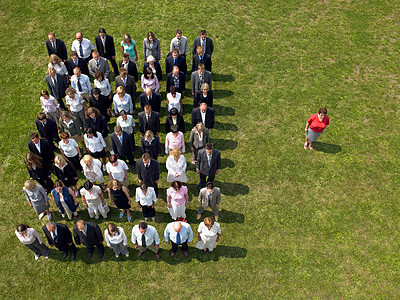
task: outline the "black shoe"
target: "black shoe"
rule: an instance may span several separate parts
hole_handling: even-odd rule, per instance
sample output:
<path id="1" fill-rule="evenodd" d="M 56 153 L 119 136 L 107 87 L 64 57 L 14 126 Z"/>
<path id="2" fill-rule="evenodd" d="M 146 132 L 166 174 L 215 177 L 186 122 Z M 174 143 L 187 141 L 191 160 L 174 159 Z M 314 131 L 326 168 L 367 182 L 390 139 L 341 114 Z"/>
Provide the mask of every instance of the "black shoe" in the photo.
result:
<path id="1" fill-rule="evenodd" d="M 88 252 L 88 256 L 87 254 L 88 259 L 90 259 L 93 253 L 94 252 Z"/>
<path id="2" fill-rule="evenodd" d="M 76 256 L 76 252 L 72 252 L 71 255 L 71 259 L 74 260 L 75 260 Z"/>
<path id="3" fill-rule="evenodd" d="M 130 168 L 133 170 L 135 170 L 135 165 L 131 164 L 133 165 L 130 165 Z"/>
<path id="4" fill-rule="evenodd" d="M 68 251 L 63 251 L 62 257 L 65 258 L 68 256 Z"/>
<path id="5" fill-rule="evenodd" d="M 99 258 L 102 259 L 104 257 L 104 253 L 100 253 L 102 254 L 99 254 Z"/>
<path id="6" fill-rule="evenodd" d="M 203 255 L 206 255 L 207 253 L 207 249 L 203 250 Z"/>

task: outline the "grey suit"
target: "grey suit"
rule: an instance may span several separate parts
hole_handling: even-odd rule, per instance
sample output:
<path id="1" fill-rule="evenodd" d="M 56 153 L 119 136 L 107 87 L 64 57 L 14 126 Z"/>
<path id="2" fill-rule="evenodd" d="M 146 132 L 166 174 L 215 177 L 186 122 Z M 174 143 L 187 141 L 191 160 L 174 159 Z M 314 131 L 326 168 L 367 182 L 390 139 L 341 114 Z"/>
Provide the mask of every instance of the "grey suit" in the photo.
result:
<path id="1" fill-rule="evenodd" d="M 199 71 L 196 71 L 191 74 L 191 93 L 195 95 L 193 96 L 196 96 L 196 93 L 199 91 L 202 84 L 203 83 L 207 83 L 209 86 L 210 90 L 212 90 L 212 77 L 210 72 L 205 70 L 203 75 L 203 79 L 202 83 L 200 80 L 200 76 Z"/>
<path id="2" fill-rule="evenodd" d="M 108 60 L 100 56 L 99 55 L 98 63 L 99 61 L 99 66 L 97 66 L 97 64 L 96 60 L 92 59 L 89 62 L 89 70 L 90 74 L 94 77 L 96 72 L 98 71 L 102 71 L 103 72 L 105 77 L 109 79 L 110 71 Z"/>
<path id="3" fill-rule="evenodd" d="M 190 147 L 193 148 L 192 161 L 196 161 L 198 151 L 201 149 L 203 149 L 205 146 L 209 141 L 209 132 L 207 128 L 204 129 L 202 141 L 202 145 L 203 146 L 199 147 L 199 136 L 197 133 L 196 135 L 197 131 L 194 127 L 191 131 L 190 137 L 189 139 L 190 143 Z"/>
<path id="4" fill-rule="evenodd" d="M 156 59 L 154 60 L 159 61 L 161 56 L 160 43 L 160 42 L 157 38 L 154 42 L 153 40 L 153 44 L 152 48 L 150 48 L 150 44 L 147 42 L 147 38 L 145 38 L 143 42 L 143 55 L 145 60 L 149 55 L 151 55 Z"/>
<path id="5" fill-rule="evenodd" d="M 221 169 L 221 160 L 220 151 L 215 149 L 212 150 L 210 165 L 208 165 L 208 159 L 206 151 L 206 149 L 202 149 L 198 152 L 196 164 L 196 169 L 200 171 L 200 180 L 198 188 L 199 191 L 206 183 L 206 178 L 208 175 L 208 182 L 213 182 L 215 177 L 216 171 Z"/>
<path id="6" fill-rule="evenodd" d="M 209 195 L 206 187 L 201 189 L 198 197 L 199 201 L 199 205 L 198 214 L 202 214 L 207 207 L 210 206 L 213 212 L 214 216 L 218 216 L 218 209 L 217 205 L 219 205 L 221 199 L 221 195 L 220 190 L 218 187 L 214 187 L 214 189 L 211 197 L 207 196 Z"/>

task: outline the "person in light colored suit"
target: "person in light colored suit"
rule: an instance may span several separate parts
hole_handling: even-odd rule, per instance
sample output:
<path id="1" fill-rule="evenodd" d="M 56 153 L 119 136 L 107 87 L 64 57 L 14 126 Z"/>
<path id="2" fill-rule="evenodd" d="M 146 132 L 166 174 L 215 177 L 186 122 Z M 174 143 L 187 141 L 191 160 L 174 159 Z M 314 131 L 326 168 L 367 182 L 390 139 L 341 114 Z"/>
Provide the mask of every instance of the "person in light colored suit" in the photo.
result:
<path id="1" fill-rule="evenodd" d="M 199 64 L 198 66 L 198 70 L 193 72 L 191 76 L 191 92 L 194 97 L 196 96 L 197 92 L 201 90 L 201 87 L 203 83 L 207 83 L 209 85 L 209 89 L 212 90 L 212 77 L 210 72 L 205 70 L 205 65 L 203 64 Z"/>
<path id="2" fill-rule="evenodd" d="M 198 220 L 200 219 L 202 214 L 207 207 L 211 207 L 212 211 L 213 212 L 215 221 L 218 221 L 218 208 L 220 203 L 221 197 L 220 189 L 219 188 L 214 186 L 213 182 L 207 182 L 206 187 L 201 189 L 198 196 L 199 204 L 197 219 Z"/>
<path id="3" fill-rule="evenodd" d="M 205 146 L 209 141 L 209 132 L 207 128 L 205 128 L 204 124 L 200 122 L 196 124 L 196 126 L 191 130 L 190 139 L 189 137 L 190 144 L 190 148 L 193 153 L 192 156 L 192 164 L 196 164 L 197 155 L 199 150 L 204 148 Z"/>
<path id="4" fill-rule="evenodd" d="M 107 59 L 101 57 L 97 51 L 93 51 L 92 53 L 92 57 L 93 57 L 89 62 L 89 71 L 92 76 L 95 77 L 95 73 L 98 71 L 102 71 L 107 79 L 109 79 L 110 71 L 109 65 Z"/>
<path id="5" fill-rule="evenodd" d="M 157 62 L 160 60 L 161 56 L 160 43 L 159 39 L 156 38 L 153 32 L 149 31 L 147 35 L 143 42 L 143 51 L 144 61 L 147 61 L 147 57 L 151 55 L 154 57 Z"/>

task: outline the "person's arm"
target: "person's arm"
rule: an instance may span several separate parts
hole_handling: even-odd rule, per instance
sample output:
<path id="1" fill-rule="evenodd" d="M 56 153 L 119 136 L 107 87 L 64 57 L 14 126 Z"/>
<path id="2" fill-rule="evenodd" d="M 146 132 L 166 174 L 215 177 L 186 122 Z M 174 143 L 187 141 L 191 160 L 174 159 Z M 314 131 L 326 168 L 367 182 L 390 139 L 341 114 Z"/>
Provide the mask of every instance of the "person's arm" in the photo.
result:
<path id="1" fill-rule="evenodd" d="M 111 205 L 115 206 L 115 203 L 114 203 L 112 195 L 109 188 L 107 188 L 108 195 L 111 203 Z"/>
<path id="2" fill-rule="evenodd" d="M 131 199 L 129 195 L 128 191 L 125 186 L 122 186 L 122 189 L 128 199 L 128 204 L 131 205 Z"/>
<path id="3" fill-rule="evenodd" d="M 105 59 L 104 58 L 105 64 L 105 70 L 104 74 L 105 78 L 109 78 L 110 70 L 108 61 Z"/>
<path id="4" fill-rule="evenodd" d="M 23 190 L 27 201 L 29 203 L 30 207 L 34 207 L 33 206 L 29 197 L 27 194 L 28 193 L 24 190 L 26 189 Z"/>
<path id="5" fill-rule="evenodd" d="M 43 244 L 43 241 L 41 236 L 36 230 L 32 228 L 32 234 L 36 237 L 39 242 L 39 244 Z"/>
<path id="6" fill-rule="evenodd" d="M 70 188 L 68 188 L 68 191 L 72 198 L 74 203 L 74 205 L 78 205 L 78 203 L 75 195 L 72 189 Z"/>
<path id="7" fill-rule="evenodd" d="M 106 205 L 106 202 L 104 198 L 103 192 L 102 192 L 100 188 L 100 192 L 99 195 L 103 206 Z"/>
<path id="8" fill-rule="evenodd" d="M 133 227 L 132 230 L 131 241 L 134 245 L 135 249 L 136 248 L 138 247 L 137 238 L 135 234 L 135 227 Z"/>
<path id="9" fill-rule="evenodd" d="M 145 84 L 144 83 L 145 79 L 144 74 L 142 74 L 141 79 L 141 87 L 144 92 L 145 89 Z"/>
<path id="10" fill-rule="evenodd" d="M 85 196 L 82 194 L 81 193 L 81 198 L 83 203 L 86 208 L 88 207 L 88 204 L 87 204 Z"/>
<path id="11" fill-rule="evenodd" d="M 147 59 L 146 54 L 146 39 L 147 41 L 146 37 L 143 41 L 143 53 L 144 61 L 146 62 Z"/>
<path id="12" fill-rule="evenodd" d="M 180 139 L 181 139 L 182 151 L 182 153 L 185 153 L 186 151 L 185 147 L 184 136 L 182 132 Z"/>
<path id="13" fill-rule="evenodd" d="M 107 149 L 106 144 L 103 137 L 102 136 L 100 132 L 97 132 L 97 135 L 101 137 L 99 137 L 100 142 L 102 145 L 105 151 L 106 153 L 107 151 Z"/>
<path id="14" fill-rule="evenodd" d="M 170 232 L 169 225 L 167 225 L 166 229 L 165 227 L 164 235 L 164 239 L 167 245 L 171 242 L 169 242 L 169 238 Z"/>
<path id="15" fill-rule="evenodd" d="M 158 249 L 159 247 L 160 241 L 159 236 L 157 230 L 154 230 L 154 234 L 153 238 L 154 236 L 155 249 Z"/>
<path id="16" fill-rule="evenodd" d="M 168 152 L 169 148 L 168 150 L 169 142 L 169 136 L 167 133 L 165 143 L 165 154 L 168 155 Z"/>
<path id="17" fill-rule="evenodd" d="M 193 238 L 193 232 L 189 224 L 188 225 L 189 234 L 188 239 L 188 244 L 191 243 L 191 242 Z"/>
<path id="18" fill-rule="evenodd" d="M 104 238 L 108 247 L 111 249 L 112 249 L 111 242 L 110 244 L 108 232 L 107 228 L 104 232 Z"/>
<path id="19" fill-rule="evenodd" d="M 127 180 L 128 178 L 128 172 L 126 168 L 124 171 L 125 173 L 124 180 Z"/>
<path id="20" fill-rule="evenodd" d="M 127 247 L 127 237 L 124 231 L 123 230 L 122 228 L 122 234 L 121 232 L 122 238 L 122 242 L 124 247 Z"/>
<path id="21" fill-rule="evenodd" d="M 137 52 L 136 45 L 134 45 L 135 59 L 135 61 L 138 61 L 138 56 Z"/>
<path id="22" fill-rule="evenodd" d="M 156 84 L 155 92 L 157 92 L 157 94 L 160 88 L 160 84 L 158 80 L 157 76 L 154 76 L 154 77 Z"/>
<path id="23" fill-rule="evenodd" d="M 188 193 L 185 193 L 184 198 L 185 196 L 185 206 L 187 207 L 189 205 L 188 198 Z"/>
<path id="24" fill-rule="evenodd" d="M 168 208 L 172 208 L 171 201 L 172 199 L 170 195 L 168 195 L 167 198 L 167 206 Z"/>

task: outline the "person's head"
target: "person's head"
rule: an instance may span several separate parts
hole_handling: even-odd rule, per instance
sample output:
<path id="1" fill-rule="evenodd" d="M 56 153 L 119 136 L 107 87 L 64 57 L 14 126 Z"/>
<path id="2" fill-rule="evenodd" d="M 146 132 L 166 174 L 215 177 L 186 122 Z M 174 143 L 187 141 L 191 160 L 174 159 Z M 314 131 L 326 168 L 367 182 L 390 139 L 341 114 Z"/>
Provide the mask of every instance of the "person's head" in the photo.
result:
<path id="1" fill-rule="evenodd" d="M 97 79 L 100 83 L 101 82 L 104 80 L 104 73 L 100 70 L 98 71 L 96 71 L 94 76 L 96 80 Z"/>
<path id="2" fill-rule="evenodd" d="M 210 90 L 209 85 L 208 83 L 203 83 L 200 88 L 203 93 L 204 94 L 208 94 L 206 93 Z"/>
<path id="3" fill-rule="evenodd" d="M 122 127 L 118 125 L 114 127 L 114 132 L 116 135 L 120 137 L 121 135 L 122 137 Z"/>
<path id="4" fill-rule="evenodd" d="M 33 169 L 33 166 L 35 166 L 39 168 L 42 168 L 42 164 L 41 160 L 39 156 L 31 152 L 30 152 L 26 154 L 24 162 L 28 169 L 31 170 Z"/>
<path id="5" fill-rule="evenodd" d="M 170 113 L 171 117 L 175 119 L 176 118 L 177 118 L 179 112 L 178 111 L 176 108 L 172 108 L 170 111 Z"/>
<path id="6" fill-rule="evenodd" d="M 83 188 L 88 191 L 92 191 L 91 190 L 93 187 L 93 183 L 88 180 L 83 184 Z"/>
<path id="7" fill-rule="evenodd" d="M 16 229 L 19 235 L 21 236 L 25 236 L 27 232 L 28 226 L 23 224 L 19 224 Z"/>
<path id="8" fill-rule="evenodd" d="M 201 56 L 202 56 L 204 52 L 202 47 L 200 46 L 199 45 L 196 49 L 197 54 Z"/>
<path id="9" fill-rule="evenodd" d="M 207 182 L 206 187 L 209 193 L 213 193 L 214 189 L 214 185 L 213 182 Z"/>
<path id="10" fill-rule="evenodd" d="M 175 86 L 171 86 L 170 89 L 170 91 L 171 95 L 175 97 L 176 93 L 176 89 Z"/>
<path id="11" fill-rule="evenodd" d="M 145 222 L 140 222 L 139 225 L 139 230 L 141 234 L 145 234 L 147 230 L 147 223 Z"/>
<path id="12" fill-rule="evenodd" d="M 172 70 L 172 72 L 174 76 L 178 76 L 179 74 L 179 67 L 178 66 L 174 66 Z"/>
<path id="13" fill-rule="evenodd" d="M 114 154 L 109 157 L 109 161 L 111 164 L 112 165 L 115 167 L 118 166 L 118 160 L 116 155 Z"/>
<path id="14" fill-rule="evenodd" d="M 86 229 L 86 224 L 84 220 L 78 220 L 76 223 L 76 225 L 79 231 L 84 232 Z"/>
<path id="15" fill-rule="evenodd" d="M 327 111 L 326 107 L 322 107 L 324 108 L 320 108 L 318 113 L 319 115 L 319 117 L 324 118 L 327 113 Z"/>
<path id="16" fill-rule="evenodd" d="M 79 67 L 75 67 L 73 70 L 74 75 L 79 78 L 81 75 L 81 71 Z"/>
<path id="17" fill-rule="evenodd" d="M 182 30 L 178 29 L 176 31 L 176 37 L 180 40 L 182 37 Z"/>
<path id="18" fill-rule="evenodd" d="M 27 180 L 24 184 L 25 189 L 30 190 L 28 191 L 33 191 L 36 187 L 36 183 L 32 180 Z"/>
<path id="19" fill-rule="evenodd" d="M 132 42 L 131 36 L 127 33 L 125 33 L 123 39 L 124 43 L 129 44 L 133 43 Z"/>
<path id="20" fill-rule="evenodd" d="M 31 134 L 30 137 L 31 141 L 36 144 L 40 143 L 39 142 L 39 134 L 36 132 L 35 132 Z"/>
<path id="21" fill-rule="evenodd" d="M 113 223 L 109 223 L 107 227 L 108 233 L 110 237 L 111 235 L 111 237 L 115 235 L 118 235 L 119 234 L 119 230 L 117 226 Z"/>
<path id="22" fill-rule="evenodd" d="M 116 90 L 116 92 L 120 98 L 123 98 L 125 95 L 125 88 L 122 86 L 118 86 Z"/>
<path id="23" fill-rule="evenodd" d="M 47 100 L 48 98 L 49 100 L 49 92 L 46 90 L 41 90 L 40 94 L 43 98 Z"/>
<path id="24" fill-rule="evenodd" d="M 206 112 L 207 108 L 207 103 L 203 102 L 201 102 L 199 107 L 200 107 L 201 112 L 204 112 L 202 113 Z"/>
<path id="25" fill-rule="evenodd" d="M 147 67 L 144 71 L 144 77 L 148 79 L 153 79 L 154 77 L 154 76 L 153 72 L 151 68 Z"/>
<path id="26" fill-rule="evenodd" d="M 100 116 L 100 112 L 97 108 L 93 107 L 90 107 L 86 110 L 86 114 L 85 115 L 87 119 L 94 119 L 99 117 Z"/>
<path id="27" fill-rule="evenodd" d="M 121 110 L 120 113 L 120 115 L 124 121 L 126 121 L 128 117 L 128 114 L 124 111 L 126 110 Z"/>
<path id="28" fill-rule="evenodd" d="M 203 123 L 201 122 L 200 122 L 196 124 L 195 129 L 197 132 L 204 132 L 205 127 Z"/>
<path id="29" fill-rule="evenodd" d="M 54 232 L 56 230 L 56 226 L 55 222 L 51 221 L 49 221 L 46 223 L 46 227 L 49 232 Z"/>
<path id="30" fill-rule="evenodd" d="M 58 65 L 62 66 L 61 65 L 62 60 L 55 54 L 51 54 L 49 60 L 50 60 L 50 64 L 53 66 Z"/>
<path id="31" fill-rule="evenodd" d="M 147 63 L 148 61 L 149 65 L 154 65 L 152 64 L 156 61 L 155 60 L 154 56 L 150 55 L 147 57 Z"/>
<path id="32" fill-rule="evenodd" d="M 198 71 L 202 76 L 204 74 L 205 70 L 205 65 L 201 63 L 198 65 Z"/>
<path id="33" fill-rule="evenodd" d="M 122 58 L 122 59 L 125 64 L 129 62 L 129 53 L 123 53 Z"/>
<path id="34" fill-rule="evenodd" d="M 147 130 L 145 133 L 145 135 L 144 135 L 147 140 L 150 141 L 153 139 L 154 135 L 154 134 L 151 130 Z"/>
<path id="35" fill-rule="evenodd" d="M 207 35 L 206 30 L 201 30 L 200 32 L 200 36 L 203 41 L 205 40 Z"/>
<path id="36" fill-rule="evenodd" d="M 145 94 L 149 97 L 153 96 L 152 95 L 152 89 L 150 87 L 146 87 L 145 90 Z"/>
<path id="37" fill-rule="evenodd" d="M 92 50 L 92 58 L 97 61 L 99 59 L 99 55 L 98 51 L 94 50 L 93 52 Z"/>
<path id="38" fill-rule="evenodd" d="M 97 138 L 97 134 L 96 130 L 91 127 L 87 128 L 85 131 L 86 135 L 90 138 L 93 138 L 95 135 Z"/>
<path id="39" fill-rule="evenodd" d="M 76 35 L 76 39 L 80 44 L 82 42 L 83 38 L 83 36 L 81 32 L 77 32 Z"/>
<path id="40" fill-rule="evenodd" d="M 147 104 L 144 106 L 144 110 L 146 115 L 150 115 L 150 114 L 152 110 L 151 105 Z"/>
<path id="41" fill-rule="evenodd" d="M 176 160 L 179 159 L 179 158 L 181 155 L 182 154 L 179 148 L 175 148 L 170 151 L 170 155 L 174 157 Z"/>
<path id="42" fill-rule="evenodd" d="M 172 125 L 170 128 L 171 132 L 174 133 L 178 133 L 179 132 L 179 128 L 178 125 Z"/>
<path id="43" fill-rule="evenodd" d="M 50 42 L 55 42 L 56 39 L 55 34 L 54 32 L 49 32 L 48 34 L 48 38 Z"/>
<path id="44" fill-rule="evenodd" d="M 208 229 L 212 229 L 211 228 L 214 224 L 214 220 L 210 217 L 206 217 L 203 222 L 204 222 L 204 224 Z"/>
<path id="45" fill-rule="evenodd" d="M 123 185 L 122 183 L 115 179 L 112 179 L 109 184 L 108 187 L 110 189 L 115 190 L 113 191 L 120 190 L 121 190 Z"/>
<path id="46" fill-rule="evenodd" d="M 55 188 L 56 192 L 61 193 L 62 191 L 62 189 L 64 185 L 62 181 L 61 180 L 57 180 L 54 184 L 54 190 Z"/>
<path id="47" fill-rule="evenodd" d="M 61 155 L 57 155 L 54 160 L 55 165 L 62 167 L 66 165 L 67 165 L 67 163 L 63 156 Z"/>
<path id="48" fill-rule="evenodd" d="M 98 88 L 93 88 L 91 93 L 93 97 L 97 100 L 98 100 L 99 96 L 100 98 L 101 90 Z M 97 75 L 97 72 L 96 73 Z"/>
<path id="49" fill-rule="evenodd" d="M 87 166 L 90 168 L 92 166 L 93 162 L 93 158 L 89 155 L 85 155 L 82 159 L 82 160 L 85 164 Z"/>
<path id="50" fill-rule="evenodd" d="M 182 182 L 178 181 L 175 181 L 171 183 L 171 186 L 174 190 L 179 191 L 182 186 Z"/>
<path id="51" fill-rule="evenodd" d="M 100 28 L 98 32 L 101 37 L 104 38 L 106 35 L 106 30 L 104 28 Z"/>
<path id="52" fill-rule="evenodd" d="M 140 185 L 140 188 L 142 191 L 143 192 L 146 194 L 148 189 L 148 185 L 146 183 L 142 182 Z"/>
<path id="53" fill-rule="evenodd" d="M 178 58 L 179 54 L 179 53 L 178 49 L 176 49 L 174 48 L 171 53 L 173 58 L 176 59 Z"/>
<path id="54" fill-rule="evenodd" d="M 75 63 L 78 59 L 78 56 L 77 51 L 71 51 L 70 53 L 70 57 Z"/>
<path id="55" fill-rule="evenodd" d="M 179 222 L 177 221 L 173 223 L 173 228 L 175 232 L 180 232 L 182 227 L 182 224 Z"/>
<path id="56" fill-rule="evenodd" d="M 146 165 L 148 165 L 150 161 L 150 155 L 148 153 L 144 153 L 142 156 L 143 163 Z"/>
<path id="57" fill-rule="evenodd" d="M 213 151 L 214 147 L 213 149 L 213 143 L 209 142 L 208 142 L 205 147 L 207 155 L 211 155 Z"/>
<path id="58" fill-rule="evenodd" d="M 74 119 L 74 117 L 69 111 L 65 110 L 61 112 L 60 115 L 61 119 L 66 122 L 70 122 L 69 121 Z M 69 138 L 69 135 L 68 136 Z"/>
<path id="59" fill-rule="evenodd" d="M 67 88 L 65 92 L 67 96 L 68 96 L 73 99 L 74 99 L 76 91 L 72 87 L 68 87 L 70 88 Z"/>
<path id="60" fill-rule="evenodd" d="M 53 67 L 49 67 L 47 70 L 47 74 L 53 78 L 56 76 L 56 71 Z"/>
<path id="61" fill-rule="evenodd" d="M 155 41 L 156 39 L 156 38 L 153 32 L 149 31 L 147 35 L 147 42 L 150 43 Z"/>
<path id="62" fill-rule="evenodd" d="M 40 112 L 39 114 L 38 112 L 37 118 L 41 123 L 45 123 L 47 120 L 47 118 L 46 113 L 42 112 Z"/>
<path id="63" fill-rule="evenodd" d="M 63 144 L 68 144 L 69 140 L 69 134 L 65 132 L 64 132 L 60 134 L 60 136 L 61 140 L 65 143 Z"/>
<path id="64" fill-rule="evenodd" d="M 119 72 L 120 76 L 123 80 L 124 79 L 126 78 L 128 73 L 126 68 L 122 67 L 119 69 Z"/>

